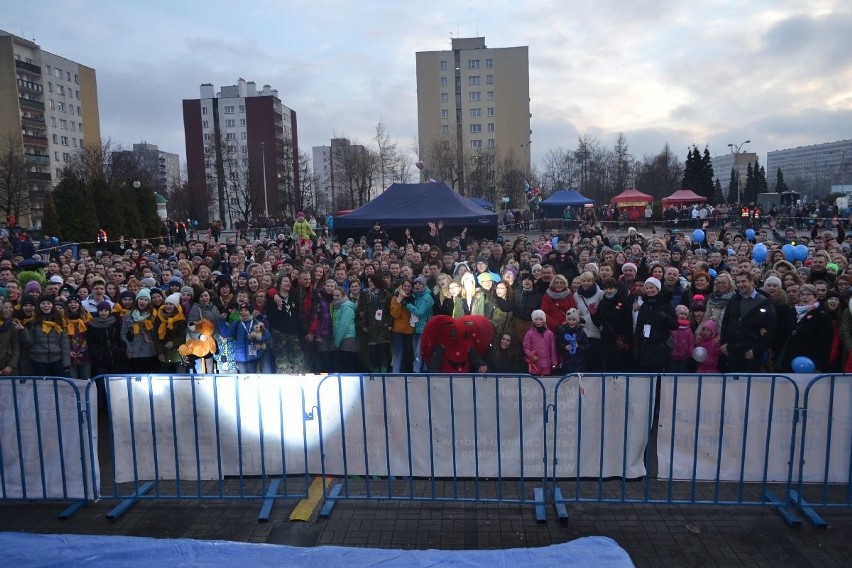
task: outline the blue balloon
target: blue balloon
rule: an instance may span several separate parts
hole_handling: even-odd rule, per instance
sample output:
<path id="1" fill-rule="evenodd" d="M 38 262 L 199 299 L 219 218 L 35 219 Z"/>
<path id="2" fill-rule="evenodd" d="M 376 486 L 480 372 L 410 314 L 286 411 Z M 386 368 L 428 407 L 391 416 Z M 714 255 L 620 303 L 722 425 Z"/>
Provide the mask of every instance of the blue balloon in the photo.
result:
<path id="1" fill-rule="evenodd" d="M 782 252 L 784 256 L 787 261 L 791 262 L 795 260 L 795 247 L 790 244 L 785 244 L 782 248 Z"/>
<path id="2" fill-rule="evenodd" d="M 767 259 L 768 251 L 764 244 L 758 244 L 753 248 L 752 253 L 752 258 L 756 261 L 760 263 L 764 262 Z"/>
<path id="3" fill-rule="evenodd" d="M 794 251 L 795 259 L 799 261 L 805 261 L 808 257 L 808 249 L 806 245 L 801 244 L 794 246 Z"/>
<path id="4" fill-rule="evenodd" d="M 745 233 L 746 237 L 749 241 L 754 241 L 755 239 L 755 232 L 753 229 L 749 228 L 750 229 L 747 229 Z"/>
<path id="5" fill-rule="evenodd" d="M 711 268 L 708 270 L 708 274 L 713 278 L 717 277 L 717 273 L 715 269 Z"/>
<path id="6" fill-rule="evenodd" d="M 696 229 L 693 233 L 693 240 L 698 243 L 702 243 L 704 241 L 705 237 L 705 232 L 700 229 Z"/>
<path id="7" fill-rule="evenodd" d="M 814 363 L 809 357 L 799 356 L 793 359 L 791 366 L 793 370 L 798 373 L 812 373 L 816 371 L 816 368 Z"/>
<path id="8" fill-rule="evenodd" d="M 559 238 L 560 237 L 556 236 L 551 239 L 551 244 L 554 249 L 556 248 L 558 244 Z"/>

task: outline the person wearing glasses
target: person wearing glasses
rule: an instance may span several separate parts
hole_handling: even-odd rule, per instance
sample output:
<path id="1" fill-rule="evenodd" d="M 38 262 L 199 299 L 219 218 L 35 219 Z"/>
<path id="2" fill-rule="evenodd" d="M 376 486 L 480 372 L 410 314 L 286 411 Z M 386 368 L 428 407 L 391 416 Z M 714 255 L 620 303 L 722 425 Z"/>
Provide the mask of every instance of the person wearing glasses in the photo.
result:
<path id="1" fill-rule="evenodd" d="M 783 362 L 780 369 L 784 372 L 792 372 L 792 361 L 797 357 L 806 357 L 813 361 L 817 372 L 825 372 L 829 370 L 829 360 L 834 332 L 831 317 L 825 310 L 818 298 L 818 291 L 814 285 L 808 284 L 802 284 L 799 289 L 798 300 L 793 309 L 787 315 L 788 321 L 781 327 L 789 330 L 783 352 Z"/>

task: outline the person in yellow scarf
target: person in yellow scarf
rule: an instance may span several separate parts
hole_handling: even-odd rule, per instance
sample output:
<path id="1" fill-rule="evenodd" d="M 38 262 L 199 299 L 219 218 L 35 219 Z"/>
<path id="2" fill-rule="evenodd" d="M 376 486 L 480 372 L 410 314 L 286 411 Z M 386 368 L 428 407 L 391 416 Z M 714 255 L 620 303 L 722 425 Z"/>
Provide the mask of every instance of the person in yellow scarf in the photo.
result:
<path id="1" fill-rule="evenodd" d="M 115 303 L 112 309 L 112 313 L 120 320 L 123 320 L 129 313 L 132 308 L 135 297 L 135 293 L 129 290 L 122 292 L 119 296 L 119 301 Z"/>
<path id="2" fill-rule="evenodd" d="M 61 320 L 55 305 L 55 299 L 48 296 L 41 296 L 34 317 L 22 335 L 22 340 L 30 346 L 29 353 L 32 374 L 36 376 L 69 377 L 71 373 L 71 362 L 69 338 L 64 327 L 60 324 Z"/>
<path id="3" fill-rule="evenodd" d="M 181 306 L 181 293 L 174 293 L 166 297 L 163 307 L 159 310 L 157 318 L 158 322 L 157 335 L 161 350 L 158 358 L 163 365 L 163 371 L 169 373 L 187 373 L 187 368 L 183 365 L 181 357 L 177 349 L 186 342 L 187 322 Z"/>
<path id="4" fill-rule="evenodd" d="M 66 320 L 66 330 L 70 341 L 71 359 L 71 376 L 76 379 L 87 380 L 91 377 L 91 364 L 88 347 L 87 336 L 87 327 L 92 318 L 91 314 L 82 308 L 79 298 L 72 296 L 66 302 L 65 316 Z"/>
<path id="5" fill-rule="evenodd" d="M 128 360 L 128 371 L 132 374 L 147 374 L 159 372 L 160 367 L 158 356 L 160 346 L 155 327 L 156 317 L 152 310 L 150 290 L 141 288 L 134 301 L 133 306 L 122 322 L 121 337 L 125 344 Z"/>

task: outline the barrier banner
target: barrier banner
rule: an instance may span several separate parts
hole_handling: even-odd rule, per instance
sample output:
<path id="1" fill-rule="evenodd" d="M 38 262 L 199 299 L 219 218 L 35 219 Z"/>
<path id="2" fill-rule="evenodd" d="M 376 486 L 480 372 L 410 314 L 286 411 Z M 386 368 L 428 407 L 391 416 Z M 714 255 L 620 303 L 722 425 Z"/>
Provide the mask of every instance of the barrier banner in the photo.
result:
<path id="1" fill-rule="evenodd" d="M 3 377 L 0 381 L 0 454 L 2 461 L 0 472 L 0 497 L 7 499 L 96 499 L 99 495 L 100 479 L 98 460 L 94 460 L 93 471 L 88 422 L 90 414 L 82 411 L 87 382 L 60 378 Z M 97 447 L 97 412 L 91 412 L 94 446 Z M 96 394 L 93 389 L 92 408 L 97 409 Z"/>

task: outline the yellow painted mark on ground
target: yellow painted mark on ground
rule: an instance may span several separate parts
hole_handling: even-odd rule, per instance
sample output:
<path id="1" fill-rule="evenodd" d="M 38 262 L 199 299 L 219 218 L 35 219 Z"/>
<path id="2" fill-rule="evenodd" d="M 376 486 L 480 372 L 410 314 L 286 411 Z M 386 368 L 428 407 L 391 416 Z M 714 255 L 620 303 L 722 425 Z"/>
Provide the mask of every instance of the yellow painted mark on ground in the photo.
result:
<path id="1" fill-rule="evenodd" d="M 308 490 L 308 496 L 297 504 L 292 511 L 289 517 L 289 521 L 308 521 L 311 517 L 323 498 L 323 483 L 321 477 L 315 477 Z M 331 477 L 326 477 L 325 482 L 326 488 L 332 485 L 334 481 Z"/>

